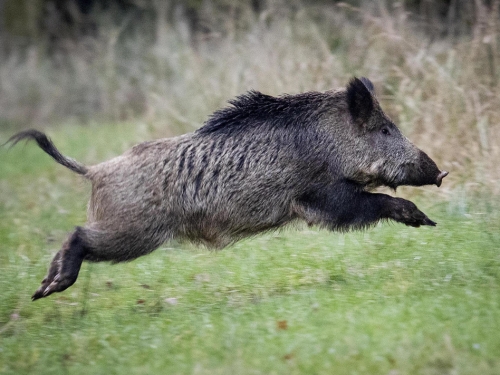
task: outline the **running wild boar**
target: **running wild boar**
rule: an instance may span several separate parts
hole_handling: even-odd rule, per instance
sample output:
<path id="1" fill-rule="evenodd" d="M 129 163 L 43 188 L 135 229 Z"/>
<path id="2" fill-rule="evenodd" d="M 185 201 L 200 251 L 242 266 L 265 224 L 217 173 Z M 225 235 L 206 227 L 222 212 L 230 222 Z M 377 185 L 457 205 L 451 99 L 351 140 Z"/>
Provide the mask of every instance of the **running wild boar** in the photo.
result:
<path id="1" fill-rule="evenodd" d="M 440 170 L 432 160 L 403 136 L 394 123 L 384 113 L 374 95 L 372 82 L 365 78 L 353 78 L 346 88 L 324 92 L 312 92 L 274 97 L 251 91 L 230 101 L 230 106 L 215 112 L 200 129 L 190 134 L 138 144 L 122 155 L 94 166 L 86 166 L 60 153 L 46 135 L 36 130 L 26 130 L 15 135 L 8 141 L 14 144 L 22 140 L 33 140 L 57 162 L 90 180 L 92 187 L 87 223 L 72 232 L 52 261 L 47 275 L 31 299 L 35 300 L 66 289 L 76 281 L 82 261 L 128 261 L 151 252 L 170 239 L 186 240 L 219 249 L 242 238 L 278 228 L 298 220 L 335 231 L 366 228 L 382 220 L 390 219 L 414 227 L 435 224 L 409 200 L 369 192 L 377 186 L 397 187 L 401 185 L 419 186 L 433 184 L 439 186 L 448 172 Z"/>

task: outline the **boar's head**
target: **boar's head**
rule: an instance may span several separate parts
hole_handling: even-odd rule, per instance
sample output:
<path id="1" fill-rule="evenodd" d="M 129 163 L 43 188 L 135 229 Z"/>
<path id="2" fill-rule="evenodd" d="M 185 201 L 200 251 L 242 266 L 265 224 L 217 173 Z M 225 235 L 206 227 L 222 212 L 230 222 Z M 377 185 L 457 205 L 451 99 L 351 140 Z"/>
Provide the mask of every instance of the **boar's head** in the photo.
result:
<path id="1" fill-rule="evenodd" d="M 337 150 L 336 154 L 344 176 L 346 178 L 367 187 L 388 186 L 394 189 L 401 185 L 407 185 L 418 186 L 434 184 L 440 187 L 443 178 L 449 173 L 440 170 L 431 158 L 407 139 L 398 128 L 382 110 L 374 95 L 373 84 L 366 78 L 354 78 L 349 83 L 343 94 L 344 123 L 342 132 L 336 136 Z"/>

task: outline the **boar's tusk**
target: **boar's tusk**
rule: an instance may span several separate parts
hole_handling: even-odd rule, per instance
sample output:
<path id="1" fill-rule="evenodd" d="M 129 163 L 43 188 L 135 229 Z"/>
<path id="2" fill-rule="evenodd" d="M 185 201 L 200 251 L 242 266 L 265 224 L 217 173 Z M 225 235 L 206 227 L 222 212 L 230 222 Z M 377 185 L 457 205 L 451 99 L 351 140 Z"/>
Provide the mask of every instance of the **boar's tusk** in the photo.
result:
<path id="1" fill-rule="evenodd" d="M 437 177 L 436 184 L 439 188 L 441 186 L 442 180 L 445 177 L 450 173 L 447 171 L 441 171 Z"/>

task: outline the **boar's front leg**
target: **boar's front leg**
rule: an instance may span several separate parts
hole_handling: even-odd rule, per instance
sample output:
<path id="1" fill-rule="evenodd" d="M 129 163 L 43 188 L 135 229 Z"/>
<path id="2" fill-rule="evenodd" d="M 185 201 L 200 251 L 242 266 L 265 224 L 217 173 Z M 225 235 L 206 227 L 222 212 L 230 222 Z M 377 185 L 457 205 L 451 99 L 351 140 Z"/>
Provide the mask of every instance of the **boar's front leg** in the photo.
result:
<path id="1" fill-rule="evenodd" d="M 377 194 L 364 191 L 356 185 L 346 182 L 328 186 L 316 186 L 297 200 L 296 213 L 311 225 L 321 225 L 333 230 L 362 229 L 384 219 L 391 219 L 409 226 L 418 227 L 422 225 L 436 226 L 436 223 L 431 220 L 410 201 L 400 198 L 395 198 L 385 194 Z"/>
<path id="2" fill-rule="evenodd" d="M 400 198 L 396 198 L 392 197 L 382 194 L 372 194 L 375 195 L 380 195 L 385 196 L 386 204 L 385 214 L 386 218 L 392 219 L 398 222 L 404 223 L 409 226 L 418 227 L 422 225 L 434 226 L 437 224 L 428 218 L 423 212 L 419 210 L 413 202 Z"/>

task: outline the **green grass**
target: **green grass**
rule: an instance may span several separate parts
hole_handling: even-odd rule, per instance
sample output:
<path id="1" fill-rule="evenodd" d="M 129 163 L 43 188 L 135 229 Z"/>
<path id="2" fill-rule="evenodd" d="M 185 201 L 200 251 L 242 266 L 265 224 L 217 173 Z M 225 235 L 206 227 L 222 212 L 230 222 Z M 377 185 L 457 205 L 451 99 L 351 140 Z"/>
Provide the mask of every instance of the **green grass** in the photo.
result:
<path id="1" fill-rule="evenodd" d="M 84 264 L 77 283 L 66 292 L 32 303 L 30 297 L 44 276 L 52 256 L 73 226 L 84 223 L 89 186 L 78 177 L 55 163 L 34 145 L 18 146 L 9 151 L 0 150 L 0 354 L 0 373 L 9 374 L 320 374 L 500 374 L 500 221 L 487 196 L 473 202 L 430 195 L 435 187 L 425 188 L 416 201 L 439 225 L 435 228 L 408 228 L 402 225 L 385 223 L 365 232 L 343 234 L 299 228 L 248 239 L 220 252 L 212 252 L 187 245 L 168 244 L 152 254 L 127 264 Z M 131 125 L 63 128 L 49 132 L 62 152 L 88 164 L 119 154 L 144 135 Z M 7 134 L 0 134 L 2 143 Z"/>

